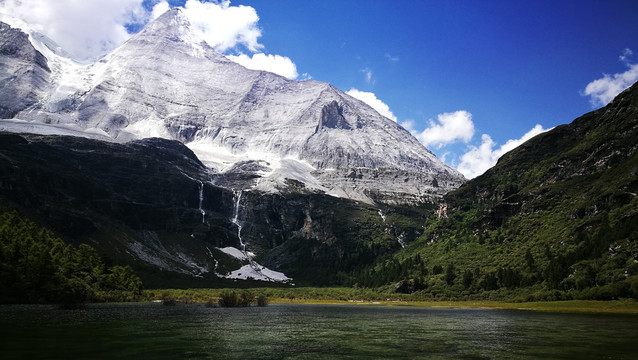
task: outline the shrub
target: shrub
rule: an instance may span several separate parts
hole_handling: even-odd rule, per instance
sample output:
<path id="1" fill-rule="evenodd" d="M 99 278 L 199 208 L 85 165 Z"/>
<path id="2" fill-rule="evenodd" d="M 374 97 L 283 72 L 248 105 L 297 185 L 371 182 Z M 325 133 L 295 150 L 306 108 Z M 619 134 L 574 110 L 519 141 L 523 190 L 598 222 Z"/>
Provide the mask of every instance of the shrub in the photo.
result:
<path id="1" fill-rule="evenodd" d="M 222 292 L 218 301 L 219 306 L 222 307 L 237 307 L 238 305 L 239 300 L 237 294 L 238 293 L 225 291 L 223 292 Z"/>
<path id="2" fill-rule="evenodd" d="M 175 306 L 176 304 L 176 300 L 171 298 L 167 298 L 162 300 L 162 304 L 165 306 Z"/>
<path id="3" fill-rule="evenodd" d="M 239 296 L 237 306 L 242 307 L 248 307 L 252 303 L 253 299 L 251 294 L 247 291 L 242 291 Z"/>
<path id="4" fill-rule="evenodd" d="M 205 306 L 209 308 L 215 307 L 215 302 L 212 298 L 210 299 L 206 302 Z"/>
<path id="5" fill-rule="evenodd" d="M 268 300 L 266 296 L 260 295 L 256 297 L 256 302 L 257 306 L 262 307 L 264 307 L 268 305 Z"/>

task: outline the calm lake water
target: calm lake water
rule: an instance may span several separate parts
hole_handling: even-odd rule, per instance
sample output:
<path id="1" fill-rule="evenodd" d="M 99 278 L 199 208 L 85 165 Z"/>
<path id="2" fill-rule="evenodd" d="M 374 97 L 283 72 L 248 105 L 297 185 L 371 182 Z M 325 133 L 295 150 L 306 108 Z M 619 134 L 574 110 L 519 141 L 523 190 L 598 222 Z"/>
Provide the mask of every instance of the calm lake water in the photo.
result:
<path id="1" fill-rule="evenodd" d="M 608 359 L 638 359 L 638 316 L 585 314 L 552 314 L 527 311 L 342 305 L 306 305 L 272 304 L 264 308 L 207 308 L 201 305 L 178 305 L 174 307 L 147 304 L 96 304 L 80 310 L 61 310 L 47 306 L 0 306 L 0 358 L 5 359 L 296 359 Z"/>

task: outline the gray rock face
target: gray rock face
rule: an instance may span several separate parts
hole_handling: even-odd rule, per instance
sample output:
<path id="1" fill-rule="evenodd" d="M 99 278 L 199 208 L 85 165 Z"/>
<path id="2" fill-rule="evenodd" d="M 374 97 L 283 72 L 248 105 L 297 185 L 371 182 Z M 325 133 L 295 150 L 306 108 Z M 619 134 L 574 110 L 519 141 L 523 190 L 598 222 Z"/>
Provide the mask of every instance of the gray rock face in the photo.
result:
<path id="1" fill-rule="evenodd" d="M 0 64 L 0 118 L 11 118 L 21 111 L 37 103 L 48 83 L 50 70 L 47 64 L 47 59 L 33 47 L 27 35 L 18 29 L 13 28 L 6 24 L 0 22 Z"/>
<path id="2" fill-rule="evenodd" d="M 440 161 L 401 126 L 379 114 L 369 106 L 326 83 L 314 81 L 293 81 L 268 72 L 249 70 L 219 54 L 202 40 L 179 9 L 173 9 L 158 18 L 122 46 L 93 64 L 79 65 L 33 40 L 36 48 L 41 48 L 52 67 L 48 90 L 39 103 L 29 102 L 29 108 L 9 116 L 34 122 L 48 122 L 82 128 L 89 133 L 100 133 L 120 142 L 138 138 L 157 137 L 179 140 L 191 148 L 203 162 L 220 174 L 218 183 L 224 183 L 224 173 L 239 161 L 255 161 L 267 165 L 244 171 L 243 189 L 277 192 L 287 188 L 291 180 L 303 183 L 309 189 L 373 203 L 396 193 L 397 200 L 418 201 L 440 196 L 464 182 L 463 176 Z M 352 169 L 364 173 L 379 171 L 395 174 L 352 183 L 347 176 Z M 399 186 L 394 179 L 406 171 L 416 174 Z M 5 40 L 20 37 L 2 33 Z M 237 184 L 237 171 L 232 174 L 232 183 Z M 43 87 L 32 86 L 34 93 Z M 386 194 L 376 198 L 369 194 Z M 31 61 L 34 67 L 39 63 L 35 59 Z M 7 81 L 5 73 L 0 81 Z"/>
<path id="3" fill-rule="evenodd" d="M 325 126 L 326 128 L 339 129 L 352 130 L 352 126 L 348 123 L 343 115 L 343 107 L 341 107 L 337 101 L 333 101 L 326 105 L 322 108 L 321 113 L 320 123 L 318 126 L 317 131 L 322 130 Z"/>

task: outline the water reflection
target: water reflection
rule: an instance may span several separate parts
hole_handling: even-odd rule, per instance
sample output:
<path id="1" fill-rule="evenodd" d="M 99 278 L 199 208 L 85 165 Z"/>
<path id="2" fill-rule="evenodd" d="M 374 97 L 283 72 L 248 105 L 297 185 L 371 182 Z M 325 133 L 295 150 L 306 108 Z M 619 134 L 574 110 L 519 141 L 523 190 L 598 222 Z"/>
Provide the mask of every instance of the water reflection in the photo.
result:
<path id="1" fill-rule="evenodd" d="M 182 305 L 167 307 L 157 304 L 100 304 L 81 310 L 60 311 L 47 306 L 0 306 L 0 345 L 3 350 L 3 359 L 63 359 L 76 358 L 99 359 L 127 358 L 144 359 L 306 359 L 362 358 L 457 359 L 538 359 L 598 359 L 602 358 L 629 359 L 636 357 L 634 341 L 638 336 L 638 316 L 552 314 L 520 311 L 336 305 L 271 305 L 265 308 L 208 308 L 197 305 Z"/>

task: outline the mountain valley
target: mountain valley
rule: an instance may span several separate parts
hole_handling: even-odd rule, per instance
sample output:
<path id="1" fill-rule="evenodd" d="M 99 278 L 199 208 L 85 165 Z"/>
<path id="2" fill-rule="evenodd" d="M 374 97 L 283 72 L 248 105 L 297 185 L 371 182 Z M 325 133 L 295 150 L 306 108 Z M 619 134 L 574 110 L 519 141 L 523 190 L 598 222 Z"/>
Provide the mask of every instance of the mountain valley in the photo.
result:
<path id="1" fill-rule="evenodd" d="M 442 163 L 412 135 L 395 122 L 329 84 L 316 81 L 293 81 L 265 71 L 249 70 L 219 54 L 200 39 L 180 10 L 173 8 L 115 50 L 93 63 L 79 64 L 47 38 L 25 27 L 21 30 L 0 22 L 0 196 L 0 211 L 15 211 L 72 245 L 88 244 L 111 263 L 130 266 L 148 288 L 282 286 L 340 286 L 381 288 L 436 299 L 476 299 L 537 300 L 638 298 L 638 84 L 633 85 L 604 107 L 537 136 L 501 157 L 496 166 L 469 182 L 458 171 Z"/>

